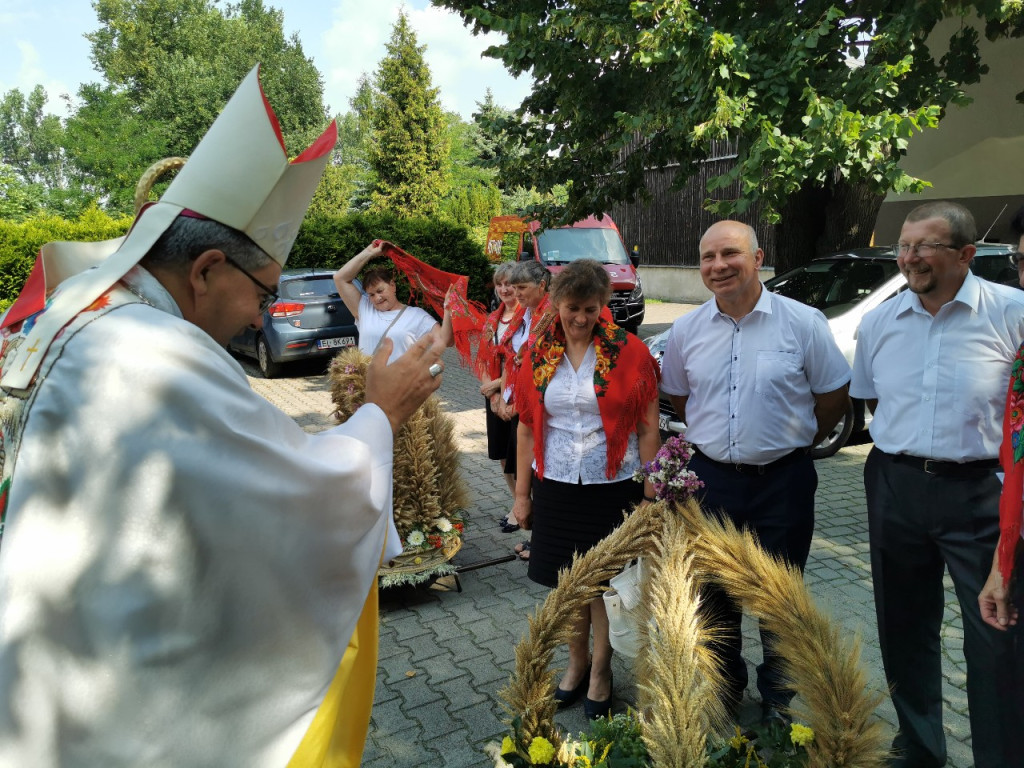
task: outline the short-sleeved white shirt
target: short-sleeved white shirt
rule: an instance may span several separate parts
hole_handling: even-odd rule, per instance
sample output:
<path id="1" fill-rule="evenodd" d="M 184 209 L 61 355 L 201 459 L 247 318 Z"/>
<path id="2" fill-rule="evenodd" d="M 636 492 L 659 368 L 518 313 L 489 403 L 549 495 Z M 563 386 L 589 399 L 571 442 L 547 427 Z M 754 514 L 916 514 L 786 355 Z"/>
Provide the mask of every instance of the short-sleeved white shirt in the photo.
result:
<path id="1" fill-rule="evenodd" d="M 866 314 L 859 328 L 850 395 L 858 398 L 879 400 L 869 429 L 876 446 L 887 453 L 901 453 L 956 462 L 996 458 L 998 454 L 1010 367 L 1024 334 L 1024 292 L 984 280 L 969 273 L 954 299 L 941 307 L 934 317 L 922 306 L 919 296 L 907 290 Z"/>
<path id="2" fill-rule="evenodd" d="M 630 433 L 623 462 L 616 476 L 610 480 L 606 477 L 607 459 L 607 442 L 594 385 L 594 376 L 597 359 L 595 348 L 592 342 L 578 369 L 574 370 L 567 357 L 563 356 L 545 391 L 544 402 L 544 478 L 567 483 L 600 484 L 629 479 L 640 466 L 638 437 L 635 431 Z"/>
<path id="3" fill-rule="evenodd" d="M 390 330 L 389 326 L 402 310 L 401 308 L 382 312 L 376 309 L 368 296 L 364 294 L 360 298 L 357 323 L 359 333 L 359 349 L 365 354 L 372 356 L 385 332 L 395 345 L 389 359 L 389 364 L 402 355 L 420 338 L 431 330 L 437 322 L 433 317 L 420 308 L 409 306 Z"/>
<path id="4" fill-rule="evenodd" d="M 715 298 L 673 322 L 662 364 L 662 390 L 669 395 L 688 396 L 686 408 L 687 439 L 713 460 L 731 463 L 767 464 L 797 449 L 810 446 L 817 431 L 814 395 L 835 391 L 850 380 L 850 369 L 821 312 L 796 301 L 772 293 L 762 286 L 762 293 L 752 311 L 737 322 L 718 309 Z"/>

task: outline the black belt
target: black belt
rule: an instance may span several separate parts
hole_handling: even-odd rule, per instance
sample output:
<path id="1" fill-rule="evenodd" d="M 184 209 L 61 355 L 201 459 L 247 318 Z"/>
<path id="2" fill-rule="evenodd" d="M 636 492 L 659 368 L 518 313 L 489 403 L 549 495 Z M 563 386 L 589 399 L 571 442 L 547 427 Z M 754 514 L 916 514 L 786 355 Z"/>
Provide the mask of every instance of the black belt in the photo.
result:
<path id="1" fill-rule="evenodd" d="M 721 462 L 711 458 L 695 447 L 694 452 L 710 463 L 726 468 L 731 468 L 741 474 L 752 475 L 763 475 L 771 471 L 793 463 L 809 455 L 807 449 L 797 449 L 774 461 L 761 465 L 726 462 Z"/>
<path id="2" fill-rule="evenodd" d="M 976 478 L 984 476 L 999 468 L 1000 464 L 999 459 L 989 459 L 960 462 L 927 458 L 904 454 L 887 454 L 894 463 L 906 465 L 932 475 L 959 478 Z"/>

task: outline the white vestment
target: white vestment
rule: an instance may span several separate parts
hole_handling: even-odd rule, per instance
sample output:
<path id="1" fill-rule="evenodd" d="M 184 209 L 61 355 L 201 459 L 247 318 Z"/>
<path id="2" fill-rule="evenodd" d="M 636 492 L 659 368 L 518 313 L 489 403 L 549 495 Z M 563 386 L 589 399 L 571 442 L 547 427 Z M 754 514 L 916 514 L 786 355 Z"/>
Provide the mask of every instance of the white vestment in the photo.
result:
<path id="1" fill-rule="evenodd" d="M 380 408 L 365 405 L 344 425 L 311 436 L 250 388 L 241 367 L 207 334 L 182 318 L 171 298 L 148 273 L 136 267 L 126 279 L 147 302 L 118 307 L 85 326 L 64 345 L 32 404 L 16 459 L 0 563 L 0 766 L 86 768 L 193 766 L 282 768 L 295 751 L 335 673 L 375 576 L 391 521 L 392 430 Z M 395 533 L 388 556 L 400 550 Z"/>

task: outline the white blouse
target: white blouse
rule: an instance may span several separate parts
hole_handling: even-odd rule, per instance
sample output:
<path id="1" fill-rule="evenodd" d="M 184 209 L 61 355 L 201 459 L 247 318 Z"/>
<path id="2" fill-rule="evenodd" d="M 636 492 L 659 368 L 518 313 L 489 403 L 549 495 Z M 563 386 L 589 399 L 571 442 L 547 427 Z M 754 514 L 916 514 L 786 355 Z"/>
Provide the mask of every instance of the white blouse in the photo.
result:
<path id="1" fill-rule="evenodd" d="M 606 439 L 593 382 L 596 363 L 596 350 L 591 343 L 578 370 L 574 370 L 566 355 L 558 366 L 545 392 L 544 403 L 544 478 L 566 483 L 601 484 L 621 481 L 630 478 L 640 466 L 638 437 L 635 431 L 629 435 L 624 460 L 616 476 L 610 480 L 606 477 L 607 457 Z"/>

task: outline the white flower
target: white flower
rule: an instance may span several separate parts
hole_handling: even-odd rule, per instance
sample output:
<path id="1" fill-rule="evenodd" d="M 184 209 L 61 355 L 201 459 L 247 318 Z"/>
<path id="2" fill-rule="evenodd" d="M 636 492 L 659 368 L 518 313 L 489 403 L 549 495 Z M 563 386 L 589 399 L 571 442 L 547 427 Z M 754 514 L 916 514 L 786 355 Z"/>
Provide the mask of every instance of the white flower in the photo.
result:
<path id="1" fill-rule="evenodd" d="M 443 533 L 446 533 L 452 530 L 453 526 L 449 520 L 445 518 L 438 518 L 433 521 L 436 528 Z"/>
<path id="2" fill-rule="evenodd" d="M 412 546 L 421 546 L 425 541 L 425 537 L 421 530 L 412 530 L 407 537 L 407 543 Z"/>

